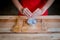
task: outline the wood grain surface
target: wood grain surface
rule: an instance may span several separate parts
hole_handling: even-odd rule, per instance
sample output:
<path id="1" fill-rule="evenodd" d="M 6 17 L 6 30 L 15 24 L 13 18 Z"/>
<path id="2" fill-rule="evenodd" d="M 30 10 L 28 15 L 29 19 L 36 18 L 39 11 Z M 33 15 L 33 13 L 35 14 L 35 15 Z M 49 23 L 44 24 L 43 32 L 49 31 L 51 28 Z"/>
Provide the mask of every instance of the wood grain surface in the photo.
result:
<path id="1" fill-rule="evenodd" d="M 33 29 L 32 26 L 28 25 L 26 21 L 27 21 L 28 18 L 24 16 L 20 16 L 19 19 L 19 23 L 18 23 L 20 26 L 20 31 L 16 33 L 11 31 L 11 30 L 16 24 L 17 20 L 15 20 L 19 17 L 15 16 L 0 16 L 0 40 L 60 40 L 60 16 L 44 16 L 36 17 L 36 18 L 38 21 L 36 25 L 35 24 L 36 29 Z"/>
<path id="2" fill-rule="evenodd" d="M 59 29 L 60 28 L 60 18 L 59 18 L 60 16 L 39 16 L 39 17 L 36 17 L 37 22 L 34 27 L 36 28 L 34 29 L 33 26 L 30 25 L 27 23 L 28 18 L 26 16 L 20 16 L 19 19 L 17 19 L 18 17 L 17 16 L 0 16 L 0 32 L 5 32 L 6 31 L 6 32 L 11 32 L 11 30 L 16 25 L 17 20 L 19 20 L 19 23 L 18 24 L 19 24 L 19 27 L 20 29 L 19 29 L 19 32 L 39 32 L 40 33 L 40 32 L 57 32 L 57 31 L 60 32 Z M 15 30 L 17 30 L 15 29 Z M 56 30 L 58 30 L 56 31 Z M 51 29 L 52 29 L 52 30 Z M 50 30 L 51 30 L 51 31 Z"/>

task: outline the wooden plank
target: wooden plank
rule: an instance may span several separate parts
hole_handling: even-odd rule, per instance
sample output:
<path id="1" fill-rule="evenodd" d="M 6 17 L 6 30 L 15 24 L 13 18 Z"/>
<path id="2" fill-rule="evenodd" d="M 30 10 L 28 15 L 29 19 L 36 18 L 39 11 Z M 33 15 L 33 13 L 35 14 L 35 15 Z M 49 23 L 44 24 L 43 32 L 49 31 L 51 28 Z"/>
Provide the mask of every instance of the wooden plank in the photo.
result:
<path id="1" fill-rule="evenodd" d="M 60 39 L 60 34 L 58 33 L 54 33 L 52 34 L 0 34 L 0 39 L 3 40 L 9 40 L 7 39 L 12 40 L 56 40 Z"/>
<path id="2" fill-rule="evenodd" d="M 19 19 L 19 23 L 17 24 L 20 24 L 21 28 L 20 26 L 21 32 L 40 32 L 38 33 L 43 32 L 50 32 L 47 30 L 50 30 L 50 28 L 60 28 L 60 16 L 40 16 L 35 18 L 38 20 L 38 21 L 36 25 L 35 24 L 36 28 L 37 29 L 32 29 L 32 27 L 31 26 L 27 24 L 27 19 L 29 19 L 25 16 L 20 16 Z M 13 27 L 16 23 L 16 20 L 17 16 L 0 16 L 0 28 L 3 28 L 8 27 L 8 29 Z M 5 30 L 6 29 L 4 29 L 3 29 L 0 31 Z M 59 31 L 58 29 L 57 31 Z M 3 26 L 3 24 L 4 24 L 4 25 Z M 22 26 L 21 27 L 21 25 L 22 25 Z M 6 31 L 4 31 L 4 32 L 5 32 Z M 52 31 L 51 30 L 51 32 L 52 32 Z M 56 32 L 56 31 L 55 30 L 55 32 Z"/>

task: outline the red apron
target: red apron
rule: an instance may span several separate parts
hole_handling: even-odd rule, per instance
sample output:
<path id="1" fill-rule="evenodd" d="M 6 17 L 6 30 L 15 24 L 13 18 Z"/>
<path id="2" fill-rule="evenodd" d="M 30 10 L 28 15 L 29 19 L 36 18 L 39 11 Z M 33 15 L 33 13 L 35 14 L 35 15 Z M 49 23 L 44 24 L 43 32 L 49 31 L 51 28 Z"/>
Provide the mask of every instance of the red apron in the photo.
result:
<path id="1" fill-rule="evenodd" d="M 42 8 L 45 4 L 47 1 L 48 0 L 21 0 L 21 2 L 20 2 L 25 9 L 26 7 L 32 12 L 33 12 L 38 8 Z M 43 16 L 49 15 L 48 14 L 48 9 L 44 14 L 43 12 Z M 24 15 L 19 12 L 18 15 L 22 16 Z"/>

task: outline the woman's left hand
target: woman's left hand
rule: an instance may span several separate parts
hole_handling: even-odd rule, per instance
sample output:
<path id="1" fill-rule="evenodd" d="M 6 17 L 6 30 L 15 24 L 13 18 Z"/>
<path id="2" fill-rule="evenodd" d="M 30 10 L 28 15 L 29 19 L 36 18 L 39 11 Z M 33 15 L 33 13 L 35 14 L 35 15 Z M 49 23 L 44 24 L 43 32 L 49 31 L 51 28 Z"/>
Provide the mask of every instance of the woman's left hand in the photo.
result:
<path id="1" fill-rule="evenodd" d="M 42 10 L 39 8 L 37 8 L 33 13 L 32 17 L 33 17 L 37 16 L 42 15 Z"/>

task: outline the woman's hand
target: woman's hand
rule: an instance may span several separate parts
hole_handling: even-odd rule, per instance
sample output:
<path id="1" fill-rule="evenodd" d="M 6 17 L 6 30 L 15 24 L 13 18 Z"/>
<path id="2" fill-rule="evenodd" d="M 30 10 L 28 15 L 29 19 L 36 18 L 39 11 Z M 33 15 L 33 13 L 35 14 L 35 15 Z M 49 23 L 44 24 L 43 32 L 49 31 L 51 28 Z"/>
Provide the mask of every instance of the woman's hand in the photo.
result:
<path id="1" fill-rule="evenodd" d="M 23 14 L 30 18 L 31 16 L 33 18 L 37 16 L 42 15 L 42 10 L 39 8 L 38 8 L 32 13 L 28 8 L 24 8 L 23 10 Z"/>
<path id="2" fill-rule="evenodd" d="M 23 14 L 27 16 L 27 17 L 31 17 L 32 16 L 32 12 L 27 8 L 24 8 L 23 10 Z"/>
<path id="3" fill-rule="evenodd" d="M 37 16 L 42 15 L 42 10 L 39 8 L 37 8 L 33 13 L 32 17 L 36 17 Z"/>

